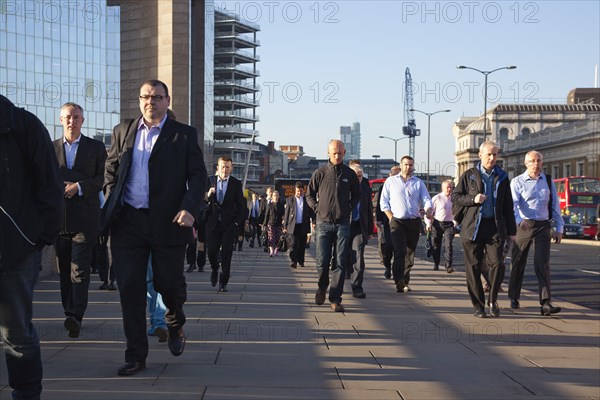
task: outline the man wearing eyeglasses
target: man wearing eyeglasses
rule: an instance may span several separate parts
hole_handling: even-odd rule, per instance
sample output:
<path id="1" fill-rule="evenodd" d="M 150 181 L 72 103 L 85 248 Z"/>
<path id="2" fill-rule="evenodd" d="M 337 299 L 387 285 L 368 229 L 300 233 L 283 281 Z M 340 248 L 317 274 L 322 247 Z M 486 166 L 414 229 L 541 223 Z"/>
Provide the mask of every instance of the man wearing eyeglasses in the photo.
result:
<path id="1" fill-rule="evenodd" d="M 514 309 L 520 309 L 519 299 L 530 246 L 534 245 L 534 255 L 533 260 L 535 272 L 538 279 L 539 293 L 539 300 L 541 307 L 541 315 L 546 316 L 560 312 L 562 308 L 551 305 L 550 274 L 550 245 L 552 235 L 551 220 L 556 224 L 556 231 L 554 237 L 557 244 L 561 242 L 564 224 L 560 211 L 559 203 L 555 186 L 548 176 L 542 173 L 542 154 L 536 151 L 529 151 L 525 157 L 526 172 L 512 179 L 510 184 L 517 227 L 517 233 L 515 242 L 512 248 L 509 290 L 510 306 Z"/>
<path id="2" fill-rule="evenodd" d="M 118 369 L 118 375 L 133 375 L 145 369 L 145 361 L 148 354 L 148 340 L 146 334 L 145 302 L 146 290 L 146 273 L 149 256 L 153 267 L 155 289 L 160 293 L 167 308 L 168 344 L 171 353 L 176 356 L 183 353 L 185 342 L 183 305 L 186 299 L 186 284 L 183 272 L 186 245 L 192 238 L 192 226 L 201 213 L 202 203 L 207 187 L 207 175 L 196 129 L 167 117 L 170 100 L 167 85 L 158 80 L 147 80 L 140 86 L 139 105 L 143 116 L 122 123 L 114 128 L 111 147 L 107 158 L 104 185 L 107 200 L 102 213 L 102 230 L 110 232 L 114 270 L 119 287 L 127 347 L 125 353 L 125 364 Z"/>

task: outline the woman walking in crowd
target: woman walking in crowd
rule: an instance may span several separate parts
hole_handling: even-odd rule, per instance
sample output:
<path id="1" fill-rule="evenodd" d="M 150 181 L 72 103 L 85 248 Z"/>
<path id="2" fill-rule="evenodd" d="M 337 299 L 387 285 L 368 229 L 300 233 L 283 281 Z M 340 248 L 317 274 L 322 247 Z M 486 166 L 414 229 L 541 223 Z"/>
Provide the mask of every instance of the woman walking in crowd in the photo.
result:
<path id="1" fill-rule="evenodd" d="M 279 201 L 279 191 L 273 191 L 270 204 L 268 204 L 263 224 L 267 227 L 268 237 L 268 242 L 270 253 L 270 257 L 277 255 L 278 249 L 278 244 L 283 228 L 282 224 L 285 208 L 284 203 Z"/>

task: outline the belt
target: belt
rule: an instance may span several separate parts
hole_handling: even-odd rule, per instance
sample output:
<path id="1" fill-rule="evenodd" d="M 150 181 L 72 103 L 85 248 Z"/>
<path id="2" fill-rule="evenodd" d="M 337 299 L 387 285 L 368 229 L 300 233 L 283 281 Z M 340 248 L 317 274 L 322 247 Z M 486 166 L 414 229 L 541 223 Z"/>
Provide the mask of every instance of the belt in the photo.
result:
<path id="1" fill-rule="evenodd" d="M 149 214 L 149 208 L 136 208 L 127 203 L 124 203 L 124 207 L 129 208 L 129 209 L 141 212 L 147 215 Z"/>

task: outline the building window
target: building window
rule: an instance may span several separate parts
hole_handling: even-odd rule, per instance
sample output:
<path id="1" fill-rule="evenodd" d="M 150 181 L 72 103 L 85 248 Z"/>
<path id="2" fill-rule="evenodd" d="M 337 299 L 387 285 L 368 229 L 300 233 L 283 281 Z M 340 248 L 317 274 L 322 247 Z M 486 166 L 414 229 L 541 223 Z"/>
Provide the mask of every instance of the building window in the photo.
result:
<path id="1" fill-rule="evenodd" d="M 553 165 L 552 179 L 555 179 L 560 178 L 559 173 L 559 166 L 557 165 Z"/>
<path id="2" fill-rule="evenodd" d="M 523 136 L 531 134 L 531 129 L 527 127 L 525 127 L 521 129 L 521 136 Z"/>
<path id="3" fill-rule="evenodd" d="M 585 162 L 581 161 L 577 163 L 577 176 L 584 176 L 584 163 Z"/>
<path id="4" fill-rule="evenodd" d="M 508 140 L 509 136 L 509 132 L 508 128 L 501 128 L 499 131 L 499 138 L 498 136 L 499 142 L 504 142 Z"/>
<path id="5" fill-rule="evenodd" d="M 571 164 L 569 163 L 567 163 L 563 165 L 563 176 L 565 177 L 567 177 L 571 176 Z"/>

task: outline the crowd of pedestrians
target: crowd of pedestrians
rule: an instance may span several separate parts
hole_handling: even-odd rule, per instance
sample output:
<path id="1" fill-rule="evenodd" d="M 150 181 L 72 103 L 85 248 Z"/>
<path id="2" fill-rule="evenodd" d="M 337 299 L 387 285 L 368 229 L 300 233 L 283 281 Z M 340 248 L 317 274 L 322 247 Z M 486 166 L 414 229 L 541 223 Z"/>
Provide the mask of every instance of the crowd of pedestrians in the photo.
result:
<path id="1" fill-rule="evenodd" d="M 454 273 L 453 237 L 460 225 L 468 292 L 476 317 L 499 317 L 498 293 L 505 276 L 505 249 L 512 246 L 508 294 L 511 307 L 517 309 L 529 250 L 534 245 L 534 269 L 539 282 L 540 313 L 545 317 L 562 311 L 551 303 L 550 264 L 550 240 L 561 241 L 563 225 L 554 184 L 542 171 L 542 154 L 532 150 L 525 155 L 525 172 L 511 180 L 497 164 L 498 148 L 493 142 L 483 142 L 479 152 L 480 162 L 457 179 L 442 182 L 442 192 L 431 198 L 425 183 L 414 175 L 414 159 L 404 155 L 377 193 L 373 193 L 358 159 L 344 165 L 345 147 L 339 139 L 328 142 L 328 162 L 314 172 L 307 186 L 297 181 L 293 194 L 284 200 L 272 186 L 246 200 L 241 181 L 232 175 L 233 159 L 223 156 L 218 159 L 215 173 L 208 177 L 195 128 L 176 121 L 169 109 L 171 100 L 167 86 L 159 80 L 147 80 L 139 87 L 140 116 L 115 126 L 108 154 L 103 144 L 81 134 L 85 111 L 79 104 L 67 103 L 59 110 L 64 136 L 52 143 L 42 123 L 32 114 L 14 106 L 7 98 L 0 96 L 0 156 L 2 160 L 0 186 L 0 328 L 13 398 L 40 399 L 43 372 L 38 338 L 32 322 L 33 292 L 40 268 L 42 247 L 55 246 L 65 327 L 70 338 L 78 338 L 84 318 L 92 268 L 100 274 L 101 290 L 119 290 L 126 343 L 124 362 L 117 370 L 117 375 L 134 375 L 146 368 L 149 335 L 159 338 L 175 357 L 183 354 L 186 342 L 184 305 L 188 296 L 183 265 L 187 258 L 187 272 L 203 271 L 207 257 L 210 265 L 209 281 L 221 293 L 228 292 L 233 251 L 242 249 L 241 243 L 264 249 L 272 258 L 287 250 L 292 271 L 305 266 L 305 253 L 312 236 L 316 251 L 316 305 L 328 304 L 333 312 L 344 312 L 343 298 L 345 278 L 349 279 L 353 298 L 366 299 L 364 250 L 376 226 L 385 279 L 393 279 L 396 293 L 410 293 L 410 276 L 420 235 L 425 231 L 432 235 L 433 269 Z M 487 299 L 481 277 L 491 284 Z M 554 234 L 550 222 L 557 222 Z"/>

